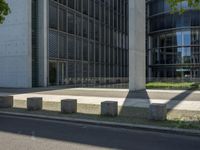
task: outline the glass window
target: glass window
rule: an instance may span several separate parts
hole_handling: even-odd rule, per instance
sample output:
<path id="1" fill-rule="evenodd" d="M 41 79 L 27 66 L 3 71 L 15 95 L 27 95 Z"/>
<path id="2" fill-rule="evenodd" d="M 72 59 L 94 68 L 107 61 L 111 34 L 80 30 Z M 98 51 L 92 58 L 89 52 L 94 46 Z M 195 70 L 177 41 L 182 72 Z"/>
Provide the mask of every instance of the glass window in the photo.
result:
<path id="1" fill-rule="evenodd" d="M 90 39 L 94 39 L 94 22 L 95 21 L 91 20 L 89 22 L 89 31 Z"/>
<path id="2" fill-rule="evenodd" d="M 76 20 L 76 34 L 80 36 L 82 35 L 82 20 L 81 16 L 77 15 Z"/>
<path id="3" fill-rule="evenodd" d="M 62 58 L 68 58 L 66 57 L 67 55 L 66 51 L 67 53 L 66 48 L 66 37 L 62 34 L 60 34 L 59 37 L 59 57 Z"/>
<path id="4" fill-rule="evenodd" d="M 94 0 L 89 0 L 89 12 L 91 17 L 94 17 Z"/>
<path id="5" fill-rule="evenodd" d="M 83 59 L 84 61 L 88 61 L 88 42 L 89 41 L 85 40 L 83 42 Z"/>
<path id="6" fill-rule="evenodd" d="M 72 8 L 73 10 L 75 5 L 75 0 L 68 0 L 68 7 Z"/>
<path id="7" fill-rule="evenodd" d="M 66 5 L 66 0 L 59 0 L 59 4 L 60 3 L 64 5 Z M 58 0 L 56 0 L 56 1 L 57 1 Z"/>
<path id="8" fill-rule="evenodd" d="M 83 78 L 88 78 L 88 63 L 83 63 Z"/>
<path id="9" fill-rule="evenodd" d="M 76 65 L 76 77 L 78 81 L 76 82 L 80 83 L 81 82 L 82 74 L 82 63 L 81 62 L 77 62 Z"/>
<path id="10" fill-rule="evenodd" d="M 99 24 L 97 22 L 95 25 L 95 40 L 98 41 L 99 41 Z"/>
<path id="11" fill-rule="evenodd" d="M 104 53 L 105 55 L 104 46 L 105 45 L 101 45 L 101 51 L 100 49 L 101 56 L 100 54 L 101 58 L 101 62 L 104 63 L 105 62 L 105 58 Z"/>
<path id="12" fill-rule="evenodd" d="M 105 37 L 104 34 L 105 36 L 104 32 L 105 34 L 104 30 L 105 32 L 104 28 L 105 30 L 103 23 L 101 26 L 101 43 L 104 43 L 105 41 Z"/>
<path id="13" fill-rule="evenodd" d="M 49 24 L 50 28 L 52 28 L 57 29 L 58 27 L 58 19 L 57 6 L 50 3 L 49 14 Z"/>
<path id="14" fill-rule="evenodd" d="M 182 55 L 183 63 L 191 63 L 191 51 L 190 47 L 186 47 L 182 49 L 183 51 L 182 50 Z"/>
<path id="15" fill-rule="evenodd" d="M 76 58 L 77 60 L 81 60 L 82 58 L 82 40 L 81 39 L 77 39 L 76 44 Z"/>
<path id="16" fill-rule="evenodd" d="M 66 11 L 64 9 L 60 9 L 59 12 L 59 22 L 60 30 L 62 31 L 66 31 Z"/>
<path id="17" fill-rule="evenodd" d="M 94 53 L 94 43 L 92 42 L 90 42 L 89 47 L 89 60 L 92 62 L 94 62 L 94 56 L 95 58 Z"/>
<path id="18" fill-rule="evenodd" d="M 100 44 L 96 43 L 95 48 L 95 61 L 98 62 L 99 62 L 99 56 L 100 54 L 99 49 L 99 45 Z"/>
<path id="19" fill-rule="evenodd" d="M 87 18 L 83 18 L 83 36 L 87 38 L 88 36 L 88 19 Z"/>
<path id="20" fill-rule="evenodd" d="M 68 58 L 70 59 L 74 59 L 75 57 L 75 41 L 74 37 L 68 36 Z"/>
<path id="21" fill-rule="evenodd" d="M 49 81 L 50 85 L 56 85 L 57 83 L 57 63 L 55 62 L 50 62 L 49 65 Z"/>
<path id="22" fill-rule="evenodd" d="M 73 61 L 69 61 L 68 64 L 68 74 L 69 80 L 71 80 L 75 78 L 75 62 Z"/>
<path id="23" fill-rule="evenodd" d="M 82 10 L 82 0 L 76 0 L 76 10 L 77 10 L 81 12 Z"/>
<path id="24" fill-rule="evenodd" d="M 88 0 L 83 0 L 83 12 L 84 14 L 88 14 Z"/>
<path id="25" fill-rule="evenodd" d="M 74 25 L 75 27 L 75 20 L 74 22 L 75 18 L 74 20 L 74 14 L 70 12 L 66 15 L 68 16 L 68 33 L 74 34 L 75 29 Z"/>
<path id="26" fill-rule="evenodd" d="M 102 23 L 104 23 L 104 19 L 105 17 L 104 12 L 105 14 L 104 8 L 105 8 L 103 4 L 101 6 L 101 19 Z"/>
<path id="27" fill-rule="evenodd" d="M 187 32 L 183 32 L 184 46 L 190 46 L 191 42 L 191 32 L 189 31 L 185 31 Z"/>
<path id="28" fill-rule="evenodd" d="M 98 21 L 99 17 L 99 0 L 96 0 L 95 3 L 95 17 Z"/>
<path id="29" fill-rule="evenodd" d="M 89 65 L 89 77 L 92 78 L 93 78 L 95 74 L 94 69 L 94 65 L 95 64 L 91 63 Z"/>

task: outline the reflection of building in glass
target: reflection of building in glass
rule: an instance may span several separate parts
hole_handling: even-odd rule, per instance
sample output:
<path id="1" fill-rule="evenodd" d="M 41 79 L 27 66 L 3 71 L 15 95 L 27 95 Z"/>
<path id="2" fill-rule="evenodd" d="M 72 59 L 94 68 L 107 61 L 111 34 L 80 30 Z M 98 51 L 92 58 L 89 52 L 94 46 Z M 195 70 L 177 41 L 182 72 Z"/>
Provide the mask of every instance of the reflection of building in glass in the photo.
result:
<path id="1" fill-rule="evenodd" d="M 126 82 L 128 75 L 128 17 L 128 0 L 67 0 L 69 1 L 63 0 L 58 1 L 56 0 L 49 0 L 49 47 L 48 51 L 49 55 L 48 61 L 49 67 L 49 85 L 61 85 L 66 84 L 70 85 L 111 83 L 122 82 Z"/>
<path id="2" fill-rule="evenodd" d="M 151 0 L 147 2 L 147 66 L 147 74 L 149 78 L 170 78 L 185 79 L 200 78 L 200 10 L 189 9 L 187 6 L 187 2 L 183 2 L 179 4 L 179 7 L 184 7 L 187 11 L 183 14 L 177 14 L 179 13 L 171 14 L 170 9 L 165 0 Z"/>

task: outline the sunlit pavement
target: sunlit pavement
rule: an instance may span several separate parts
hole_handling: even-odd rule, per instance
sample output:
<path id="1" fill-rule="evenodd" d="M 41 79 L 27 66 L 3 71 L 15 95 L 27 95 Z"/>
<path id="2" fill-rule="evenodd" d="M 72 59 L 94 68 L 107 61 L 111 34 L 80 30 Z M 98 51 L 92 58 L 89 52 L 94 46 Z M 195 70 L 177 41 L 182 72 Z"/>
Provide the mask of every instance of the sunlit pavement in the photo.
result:
<path id="1" fill-rule="evenodd" d="M 103 89 L 81 88 L 69 89 L 63 88 L 59 89 L 53 88 L 54 89 L 48 88 L 34 88 L 32 89 L 0 89 L 0 95 L 13 95 L 15 100 L 25 100 L 29 97 L 43 97 L 43 101 L 59 102 L 63 99 L 77 99 L 79 104 L 85 104 L 100 105 L 101 102 L 106 100 L 113 101 L 118 101 L 119 106 L 139 107 L 144 108 L 148 108 L 150 103 L 166 103 L 169 109 L 183 110 L 192 111 L 200 111 L 200 101 L 199 99 L 200 95 L 200 91 L 186 91 L 164 90 L 150 90 L 144 91 L 130 92 L 125 89 Z"/>
<path id="2" fill-rule="evenodd" d="M 151 150 L 200 150 L 200 138 L 198 137 L 183 136 L 179 135 L 158 133 L 143 131 L 130 130 L 104 127 L 87 125 L 81 124 L 75 124 L 64 122 L 33 119 L 17 118 L 8 116 L 4 116 L 0 115 L 0 149 L 5 150 L 64 150 L 68 149 L 72 150 L 81 149 L 93 150 L 110 149 Z"/>

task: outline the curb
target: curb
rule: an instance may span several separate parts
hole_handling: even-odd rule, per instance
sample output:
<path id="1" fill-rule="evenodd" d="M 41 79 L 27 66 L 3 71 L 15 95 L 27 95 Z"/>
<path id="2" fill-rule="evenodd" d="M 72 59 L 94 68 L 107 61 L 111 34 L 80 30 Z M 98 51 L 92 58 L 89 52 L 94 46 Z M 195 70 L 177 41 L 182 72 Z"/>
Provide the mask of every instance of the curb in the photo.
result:
<path id="1" fill-rule="evenodd" d="M 182 135 L 191 136 L 195 136 L 200 137 L 200 131 L 191 129 L 184 129 L 165 127 L 161 127 L 149 125 L 132 124 L 124 123 L 119 123 L 103 121 L 97 121 L 85 119 L 80 119 L 65 117 L 66 118 L 60 117 L 49 116 L 43 115 L 27 114 L 23 113 L 19 113 L 4 111 L 0 111 L 0 115 L 4 115 L 16 117 L 20 117 L 32 119 L 42 119 L 54 121 L 60 121 L 74 123 L 79 123 L 84 124 L 101 126 L 108 127 L 120 128 L 124 129 L 141 130 L 145 131 L 156 132 L 165 133 Z"/>

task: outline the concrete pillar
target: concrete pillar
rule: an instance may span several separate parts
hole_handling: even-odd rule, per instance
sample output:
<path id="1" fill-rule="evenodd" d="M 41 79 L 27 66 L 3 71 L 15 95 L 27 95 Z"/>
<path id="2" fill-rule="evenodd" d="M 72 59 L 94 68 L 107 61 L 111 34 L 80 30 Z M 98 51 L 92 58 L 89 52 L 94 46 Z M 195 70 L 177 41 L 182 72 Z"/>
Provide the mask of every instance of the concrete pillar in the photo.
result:
<path id="1" fill-rule="evenodd" d="M 145 89 L 146 75 L 146 67 L 145 42 L 145 22 L 146 24 L 145 17 L 145 0 L 129 0 L 129 87 L 130 91 Z"/>
<path id="2" fill-rule="evenodd" d="M 27 110 L 34 110 L 32 111 L 37 110 L 42 110 L 43 101 L 41 97 L 33 97 L 31 98 L 27 98 Z"/>
<path id="3" fill-rule="evenodd" d="M 48 77 L 48 62 L 47 58 L 48 58 L 47 54 L 48 44 L 48 9 L 48 0 L 38 0 L 38 33 L 39 31 L 38 38 L 38 49 L 39 69 L 39 86 L 46 87 L 48 83 L 47 79 Z"/>
<path id="4" fill-rule="evenodd" d="M 0 96 L 0 108 L 9 108 L 13 107 L 13 96 Z"/>
<path id="5" fill-rule="evenodd" d="M 76 113 L 77 111 L 77 100 L 75 99 L 68 99 L 64 100 L 61 100 L 61 112 L 64 113 Z"/>
<path id="6" fill-rule="evenodd" d="M 102 102 L 101 105 L 101 115 L 106 116 L 117 116 L 118 114 L 118 102 L 112 101 L 104 101 L 106 102 Z"/>

